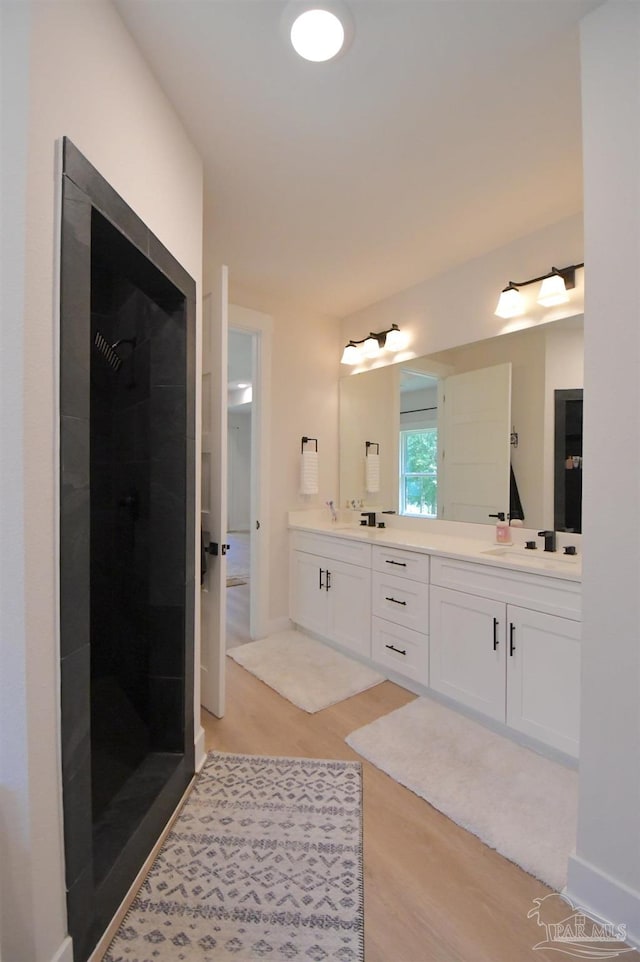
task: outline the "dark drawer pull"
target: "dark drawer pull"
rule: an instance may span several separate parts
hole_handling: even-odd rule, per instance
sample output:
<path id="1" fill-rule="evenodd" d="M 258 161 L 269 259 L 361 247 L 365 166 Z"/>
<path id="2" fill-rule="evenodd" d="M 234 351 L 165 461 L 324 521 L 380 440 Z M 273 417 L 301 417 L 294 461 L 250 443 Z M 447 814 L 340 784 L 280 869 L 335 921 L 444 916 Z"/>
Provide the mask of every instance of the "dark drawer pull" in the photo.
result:
<path id="1" fill-rule="evenodd" d="M 386 647 L 386 648 L 391 650 L 404 656 L 406 656 L 406 650 L 401 650 L 395 647 L 394 646 L 394 645 L 389 644 L 384 646 Z"/>
<path id="2" fill-rule="evenodd" d="M 324 589 L 325 585 L 324 585 L 322 577 L 323 573 L 323 569 L 319 568 L 319 590 L 320 590 Z"/>
<path id="3" fill-rule="evenodd" d="M 509 644 L 510 650 L 509 652 L 510 656 L 513 656 L 515 651 L 514 637 L 515 633 L 515 625 L 512 623 L 510 623 L 510 640 Z"/>
<path id="4" fill-rule="evenodd" d="M 393 560 L 385 559 L 385 563 L 391 564 L 393 565 L 406 567 L 408 563 L 398 562 Z"/>
<path id="5" fill-rule="evenodd" d="M 497 631 L 499 622 L 497 618 L 493 617 L 493 650 L 496 651 L 498 647 L 499 643 Z"/>
<path id="6" fill-rule="evenodd" d="M 326 589 L 324 589 L 328 592 L 331 587 L 331 573 L 327 568 L 326 573 Z"/>
<path id="7" fill-rule="evenodd" d="M 395 603 L 396 604 L 406 606 L 408 602 L 398 600 L 392 597 L 386 597 L 385 600 Z"/>

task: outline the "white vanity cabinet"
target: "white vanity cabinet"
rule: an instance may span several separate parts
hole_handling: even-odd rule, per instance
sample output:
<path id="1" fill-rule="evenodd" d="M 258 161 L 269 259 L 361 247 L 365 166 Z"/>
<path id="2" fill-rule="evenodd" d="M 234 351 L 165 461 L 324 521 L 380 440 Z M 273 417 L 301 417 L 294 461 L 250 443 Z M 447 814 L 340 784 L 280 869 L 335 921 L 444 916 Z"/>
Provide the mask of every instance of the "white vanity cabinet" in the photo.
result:
<path id="1" fill-rule="evenodd" d="M 521 732 L 575 757 L 578 753 L 580 668 L 580 588 L 578 583 L 443 558 L 433 558 L 431 579 L 430 664 L 430 684 L 433 689 Z"/>
<path id="2" fill-rule="evenodd" d="M 372 658 L 376 663 L 424 686 L 428 686 L 429 558 L 427 554 L 374 545 L 372 556 Z"/>
<path id="3" fill-rule="evenodd" d="M 345 540 L 297 531 L 292 535 L 290 575 L 291 620 L 298 625 L 363 656 L 371 657 L 371 546 L 362 542 Z"/>

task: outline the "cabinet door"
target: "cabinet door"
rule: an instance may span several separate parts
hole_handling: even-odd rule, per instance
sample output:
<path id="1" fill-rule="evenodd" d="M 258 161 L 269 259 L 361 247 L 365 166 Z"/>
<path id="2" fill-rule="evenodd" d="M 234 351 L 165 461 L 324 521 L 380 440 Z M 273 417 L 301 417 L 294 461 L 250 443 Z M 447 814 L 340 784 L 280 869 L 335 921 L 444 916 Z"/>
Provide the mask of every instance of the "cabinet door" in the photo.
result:
<path id="1" fill-rule="evenodd" d="M 580 656 L 580 623 L 511 605 L 507 609 L 508 630 L 507 647 L 507 723 L 512 727 L 573 756 L 578 757 L 579 737 Z"/>
<path id="2" fill-rule="evenodd" d="M 505 722 L 505 630 L 506 608 L 504 604 L 444 588 L 432 587 L 430 596 L 431 610 L 430 655 L 429 671 L 431 688 L 501 722 Z"/>
<path id="3" fill-rule="evenodd" d="M 329 576 L 327 637 L 338 644 L 367 657 L 371 657 L 371 574 L 370 569 L 335 561 L 328 561 Z"/>
<path id="4" fill-rule="evenodd" d="M 293 551 L 291 557 L 292 568 L 291 589 L 291 618 L 296 624 L 322 635 L 327 633 L 327 605 L 326 577 L 327 563 L 323 558 L 300 551 Z"/>

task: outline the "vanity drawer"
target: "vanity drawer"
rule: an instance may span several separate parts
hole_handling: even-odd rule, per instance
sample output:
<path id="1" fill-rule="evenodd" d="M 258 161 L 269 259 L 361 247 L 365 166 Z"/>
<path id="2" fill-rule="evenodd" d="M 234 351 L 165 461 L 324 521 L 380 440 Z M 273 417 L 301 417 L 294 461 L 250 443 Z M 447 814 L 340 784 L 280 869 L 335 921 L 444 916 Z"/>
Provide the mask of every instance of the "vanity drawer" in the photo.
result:
<path id="1" fill-rule="evenodd" d="M 374 570 L 424 583 L 429 583 L 429 555 L 419 553 L 373 545 L 373 566 Z"/>
<path id="2" fill-rule="evenodd" d="M 469 594 L 517 605 L 526 608 L 578 621 L 581 619 L 581 584 L 577 582 L 500 567 L 436 556 L 431 558 L 431 584 L 465 592 Z"/>
<path id="3" fill-rule="evenodd" d="M 406 578 L 375 571 L 372 575 L 372 611 L 373 615 L 420 632 L 428 633 L 429 595 L 428 585 L 414 582 Z"/>
<path id="4" fill-rule="evenodd" d="M 428 635 L 394 624 L 375 616 L 372 620 L 372 658 L 379 665 L 412 679 L 421 685 L 428 686 Z"/>
<path id="5" fill-rule="evenodd" d="M 293 531 L 291 545 L 293 549 L 302 551 L 329 559 L 346 562 L 364 567 L 371 567 L 371 545 L 356 540 L 342 539 L 332 536 L 325 536 L 303 531 Z"/>

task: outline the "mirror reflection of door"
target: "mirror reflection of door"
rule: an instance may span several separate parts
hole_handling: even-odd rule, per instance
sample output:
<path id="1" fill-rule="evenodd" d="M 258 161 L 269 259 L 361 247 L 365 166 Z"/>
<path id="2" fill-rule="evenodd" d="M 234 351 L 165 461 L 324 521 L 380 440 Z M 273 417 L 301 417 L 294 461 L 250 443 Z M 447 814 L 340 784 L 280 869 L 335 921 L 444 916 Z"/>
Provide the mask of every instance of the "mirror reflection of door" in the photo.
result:
<path id="1" fill-rule="evenodd" d="M 554 530 L 581 533 L 582 495 L 583 410 L 583 388 L 554 390 L 555 408 L 555 447 L 554 520 Z"/>
<path id="2" fill-rule="evenodd" d="M 487 519 L 499 512 L 509 513 L 510 486 L 511 363 L 506 363 L 447 377 L 444 382 L 444 401 L 441 428 L 442 435 L 441 472 L 446 485 L 446 498 L 441 501 L 439 517 L 447 520 L 480 523 L 486 523 Z"/>

